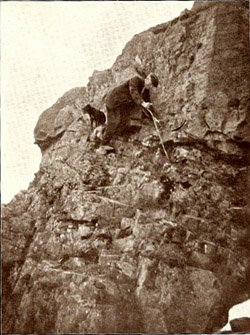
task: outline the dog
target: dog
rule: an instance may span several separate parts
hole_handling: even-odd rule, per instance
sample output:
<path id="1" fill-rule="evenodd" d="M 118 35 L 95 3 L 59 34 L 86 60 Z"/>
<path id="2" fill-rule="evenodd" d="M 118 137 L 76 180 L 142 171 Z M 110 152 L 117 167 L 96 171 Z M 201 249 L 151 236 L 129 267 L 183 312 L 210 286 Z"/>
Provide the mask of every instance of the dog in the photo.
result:
<path id="1" fill-rule="evenodd" d="M 98 110 L 90 105 L 91 104 L 87 104 L 86 106 L 82 108 L 82 110 L 84 114 L 88 114 L 90 118 L 91 127 L 91 131 L 92 131 L 99 126 L 105 124 L 106 120 L 106 117 L 104 113 L 99 110 Z"/>

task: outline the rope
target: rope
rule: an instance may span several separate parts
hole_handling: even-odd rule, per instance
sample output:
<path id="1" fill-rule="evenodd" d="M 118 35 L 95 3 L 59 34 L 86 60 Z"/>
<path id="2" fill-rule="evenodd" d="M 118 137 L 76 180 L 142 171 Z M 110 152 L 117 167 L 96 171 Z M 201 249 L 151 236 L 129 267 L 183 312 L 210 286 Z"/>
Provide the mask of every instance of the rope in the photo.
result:
<path id="1" fill-rule="evenodd" d="M 157 125 L 157 123 L 158 119 L 154 116 L 152 111 L 147 108 L 145 108 L 150 114 L 153 120 L 155 128 L 157 132 L 158 136 L 160 140 L 160 142 L 166 157 L 167 157 L 168 161 L 171 162 L 171 161 L 167 152 L 163 143 L 162 137 L 161 136 L 160 131 Z"/>

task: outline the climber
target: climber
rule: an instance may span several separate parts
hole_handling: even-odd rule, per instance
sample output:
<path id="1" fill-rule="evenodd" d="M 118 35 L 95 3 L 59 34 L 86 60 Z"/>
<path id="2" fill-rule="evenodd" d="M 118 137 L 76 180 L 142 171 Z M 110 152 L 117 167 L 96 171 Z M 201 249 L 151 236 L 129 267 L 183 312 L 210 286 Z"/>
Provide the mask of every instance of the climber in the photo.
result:
<path id="1" fill-rule="evenodd" d="M 88 114 L 90 118 L 91 127 L 91 131 L 92 131 L 97 127 L 104 124 L 106 120 L 106 117 L 104 113 L 93 107 L 89 104 L 86 105 L 86 106 L 82 108 L 82 110 L 84 114 Z"/>
<path id="2" fill-rule="evenodd" d="M 136 76 L 128 80 L 124 83 L 117 87 L 107 94 L 106 100 L 107 118 L 107 123 L 102 142 L 104 145 L 108 143 L 114 135 L 116 131 L 123 132 L 127 129 L 130 123 L 130 113 L 133 108 L 137 106 L 141 106 L 148 110 L 153 108 L 152 104 L 150 101 L 150 94 L 149 89 L 158 86 L 158 79 L 156 75 L 151 73 L 144 79 L 138 76 Z"/>

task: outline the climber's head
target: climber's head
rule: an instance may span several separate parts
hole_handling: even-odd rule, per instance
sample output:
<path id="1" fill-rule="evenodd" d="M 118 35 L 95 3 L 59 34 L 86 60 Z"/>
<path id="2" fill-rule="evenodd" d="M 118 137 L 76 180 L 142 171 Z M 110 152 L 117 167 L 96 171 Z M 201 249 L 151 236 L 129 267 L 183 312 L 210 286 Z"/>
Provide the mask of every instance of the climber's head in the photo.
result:
<path id="1" fill-rule="evenodd" d="M 159 83 L 159 81 L 157 77 L 154 73 L 150 73 L 145 79 L 145 88 L 149 89 L 151 87 L 157 87 Z"/>

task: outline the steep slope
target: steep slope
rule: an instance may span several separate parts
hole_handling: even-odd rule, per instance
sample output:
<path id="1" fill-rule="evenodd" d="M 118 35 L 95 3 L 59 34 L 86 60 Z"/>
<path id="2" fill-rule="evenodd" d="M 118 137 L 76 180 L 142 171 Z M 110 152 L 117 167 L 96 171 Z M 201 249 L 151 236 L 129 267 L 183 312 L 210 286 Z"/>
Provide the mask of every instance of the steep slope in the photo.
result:
<path id="1" fill-rule="evenodd" d="M 111 69 L 101 72 L 95 71 L 86 88 L 77 88 L 68 92 L 53 106 L 41 114 L 34 132 L 36 141 L 42 151 L 42 159 L 39 171 L 27 191 L 19 192 L 10 203 L 2 206 L 3 310 L 3 331 L 7 333 L 62 333 L 129 332 L 214 332 L 227 323 L 227 314 L 230 306 L 249 298 L 249 246 L 250 228 L 249 161 L 250 69 L 248 4 L 244 1 L 227 3 L 211 2 L 197 2 L 191 11 L 184 11 L 178 18 L 137 35 L 128 43 Z M 145 72 L 154 71 L 160 79 L 160 85 L 152 94 L 152 101 L 162 120 L 161 130 L 171 163 L 166 159 L 151 121 L 143 118 L 132 121 L 141 126 L 141 131 L 129 136 L 117 136 L 113 141 L 114 150 L 105 154 L 92 143 L 86 141 L 90 130 L 89 119 L 81 114 L 80 107 L 88 102 L 104 110 L 104 97 L 108 90 L 136 73 L 134 61 L 137 55 Z M 185 121 L 185 126 L 175 132 L 170 131 Z"/>

